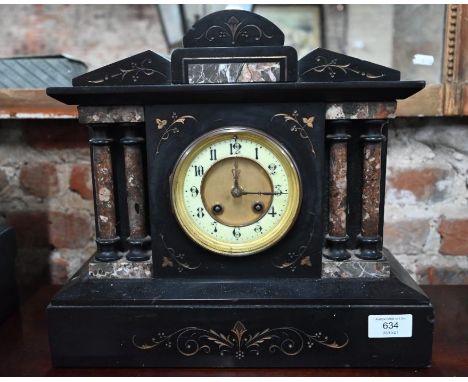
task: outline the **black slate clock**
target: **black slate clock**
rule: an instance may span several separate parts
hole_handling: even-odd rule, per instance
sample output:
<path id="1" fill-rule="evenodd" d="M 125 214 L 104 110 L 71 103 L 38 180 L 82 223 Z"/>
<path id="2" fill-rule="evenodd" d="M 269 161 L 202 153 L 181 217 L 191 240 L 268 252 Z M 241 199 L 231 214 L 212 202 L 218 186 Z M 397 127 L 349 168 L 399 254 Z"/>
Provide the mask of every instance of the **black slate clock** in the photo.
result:
<path id="1" fill-rule="evenodd" d="M 383 367 L 414 367 L 430 365 L 433 322 L 433 313 L 430 301 L 382 244 L 386 156 L 389 120 L 395 116 L 396 99 L 406 98 L 424 87 L 423 81 L 402 81 L 396 70 L 319 48 L 298 61 L 294 47 L 284 47 L 284 34 L 271 22 L 251 12 L 232 10 L 214 13 L 198 21 L 184 37 L 184 48 L 174 51 L 170 61 L 149 50 L 75 78 L 72 88 L 48 88 L 49 95 L 65 103 L 79 105 L 80 122 L 89 124 L 94 193 L 97 253 L 54 298 L 48 308 L 49 330 L 52 358 L 55 366 L 154 367 Z"/>

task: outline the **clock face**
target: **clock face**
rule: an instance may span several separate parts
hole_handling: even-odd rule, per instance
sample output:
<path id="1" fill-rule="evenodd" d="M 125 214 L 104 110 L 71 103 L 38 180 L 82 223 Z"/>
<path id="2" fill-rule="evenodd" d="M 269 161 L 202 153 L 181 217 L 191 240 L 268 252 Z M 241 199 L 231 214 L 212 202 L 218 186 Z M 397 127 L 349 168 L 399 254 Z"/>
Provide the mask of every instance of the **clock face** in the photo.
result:
<path id="1" fill-rule="evenodd" d="M 259 252 L 277 243 L 287 232 L 293 224 L 298 213 L 301 201 L 301 184 L 298 172 L 293 160 L 286 150 L 275 140 L 264 133 L 253 129 L 238 127 L 230 127 L 212 131 L 193 142 L 184 152 L 178 161 L 172 176 L 171 193 L 172 206 L 177 219 L 184 230 L 190 238 L 210 251 L 220 254 L 235 256 L 242 256 Z"/>

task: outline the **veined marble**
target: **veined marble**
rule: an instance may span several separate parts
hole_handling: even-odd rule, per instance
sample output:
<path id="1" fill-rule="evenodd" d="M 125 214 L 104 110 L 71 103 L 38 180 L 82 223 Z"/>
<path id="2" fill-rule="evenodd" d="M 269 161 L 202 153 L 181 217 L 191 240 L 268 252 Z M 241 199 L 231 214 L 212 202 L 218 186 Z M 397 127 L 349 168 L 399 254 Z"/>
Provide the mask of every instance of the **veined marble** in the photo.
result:
<path id="1" fill-rule="evenodd" d="M 343 261 L 335 261 L 322 257 L 322 278 L 386 278 L 390 277 L 390 263 L 385 257 L 385 256 L 378 260 L 363 260 L 356 257 L 357 251 L 350 250 L 351 258 Z"/>
<path id="2" fill-rule="evenodd" d="M 188 82 L 192 84 L 212 84 L 225 83 L 248 82 L 280 82 L 280 62 L 258 62 L 256 63 L 200 63 L 188 65 Z"/>
<path id="3" fill-rule="evenodd" d="M 95 279 L 131 279 L 152 278 L 152 259 L 146 261 L 136 262 L 129 261 L 124 257 L 123 257 L 117 261 L 111 262 L 100 262 L 93 259 L 88 263 L 88 274 L 90 278 Z"/>

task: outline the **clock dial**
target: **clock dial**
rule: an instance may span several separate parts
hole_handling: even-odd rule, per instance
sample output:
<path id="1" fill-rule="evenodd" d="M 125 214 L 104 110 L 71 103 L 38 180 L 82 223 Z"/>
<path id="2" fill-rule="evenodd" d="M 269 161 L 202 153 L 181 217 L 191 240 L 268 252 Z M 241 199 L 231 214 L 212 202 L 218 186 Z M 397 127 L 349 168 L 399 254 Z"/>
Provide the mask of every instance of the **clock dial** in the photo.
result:
<path id="1" fill-rule="evenodd" d="M 201 137 L 188 147 L 177 163 L 172 178 L 171 196 L 174 213 L 185 232 L 196 242 L 212 252 L 227 255 L 238 256 L 256 253 L 270 247 L 281 239 L 293 224 L 299 210 L 301 199 L 300 179 L 295 165 L 291 157 L 279 143 L 262 132 L 246 128 L 223 128 Z"/>

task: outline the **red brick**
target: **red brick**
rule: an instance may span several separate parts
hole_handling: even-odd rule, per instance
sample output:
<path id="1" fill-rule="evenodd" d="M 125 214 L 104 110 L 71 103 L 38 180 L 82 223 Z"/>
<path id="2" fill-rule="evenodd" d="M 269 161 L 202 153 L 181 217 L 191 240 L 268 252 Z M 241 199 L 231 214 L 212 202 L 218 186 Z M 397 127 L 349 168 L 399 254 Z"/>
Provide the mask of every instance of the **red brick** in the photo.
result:
<path id="1" fill-rule="evenodd" d="M 82 248 L 88 243 L 92 235 L 92 230 L 91 219 L 89 215 L 77 212 L 73 213 L 53 212 L 49 212 L 49 239 L 51 244 L 56 248 Z"/>
<path id="2" fill-rule="evenodd" d="M 27 126 L 23 128 L 23 133 L 27 144 L 36 149 L 59 149 L 84 148 L 89 146 L 88 139 L 88 131 L 86 126 L 78 124 L 78 121 L 48 121 L 46 125 L 32 122 L 33 126 Z"/>
<path id="3" fill-rule="evenodd" d="M 8 183 L 8 179 L 7 175 L 4 170 L 0 169 L 0 191 L 1 191 L 7 187 L 9 182 Z"/>
<path id="4" fill-rule="evenodd" d="M 48 217 L 46 211 L 20 211 L 8 213 L 6 218 L 7 224 L 11 226 L 15 229 L 18 247 L 23 248 L 45 248 L 49 246 L 48 231 Z"/>
<path id="5" fill-rule="evenodd" d="M 428 237 L 430 228 L 430 222 L 426 219 L 416 219 L 412 220 L 405 220 L 394 222 L 386 222 L 384 225 L 384 245 L 394 253 L 399 254 L 416 254 L 420 253 Z"/>
<path id="6" fill-rule="evenodd" d="M 75 165 L 72 169 L 69 182 L 69 186 L 71 190 L 76 192 L 80 194 L 83 199 L 92 200 L 93 198 L 93 193 L 91 173 L 91 166 L 87 164 L 78 164 L 80 165 Z"/>
<path id="7" fill-rule="evenodd" d="M 445 255 L 468 256 L 468 219 L 450 219 L 442 218 L 442 219 L 439 225 L 439 231 L 441 238 L 441 244 L 439 252 Z"/>
<path id="8" fill-rule="evenodd" d="M 426 269 L 421 269 L 418 273 L 420 284 L 440 285 L 443 284 L 447 285 L 451 285 L 468 284 L 468 270 L 464 269 L 454 266 L 443 266 L 439 267 L 431 266 Z"/>
<path id="9" fill-rule="evenodd" d="M 440 180 L 445 177 L 446 173 L 444 170 L 437 168 L 424 168 L 420 169 L 401 170 L 396 171 L 388 178 L 390 186 L 399 190 L 406 190 L 411 192 L 420 200 L 427 200 L 431 198 L 437 190 L 436 183 Z"/>
<path id="10" fill-rule="evenodd" d="M 57 173 L 55 164 L 50 162 L 39 162 L 22 165 L 19 176 L 21 188 L 27 193 L 43 198 L 56 194 L 59 189 Z"/>

